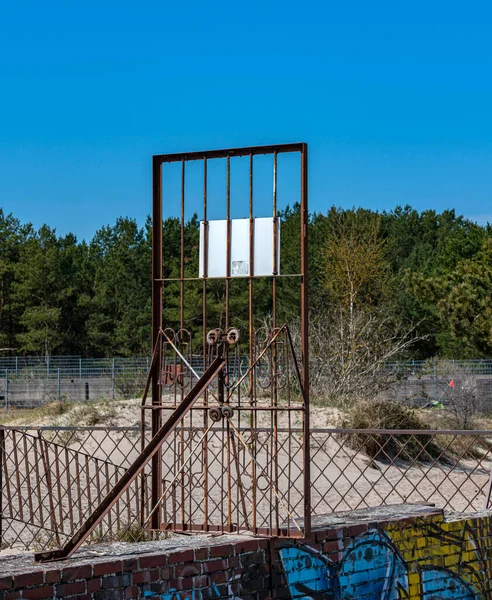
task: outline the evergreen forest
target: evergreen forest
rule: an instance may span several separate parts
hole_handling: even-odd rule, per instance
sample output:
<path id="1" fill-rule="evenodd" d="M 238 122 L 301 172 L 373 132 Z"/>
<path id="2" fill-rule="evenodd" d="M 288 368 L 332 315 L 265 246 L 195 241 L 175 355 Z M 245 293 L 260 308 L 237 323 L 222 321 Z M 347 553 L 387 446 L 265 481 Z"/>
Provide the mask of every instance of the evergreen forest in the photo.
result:
<path id="1" fill-rule="evenodd" d="M 325 213 L 314 213 L 309 217 L 310 311 L 318 317 L 363 310 L 395 324 L 399 331 L 412 332 L 416 343 L 405 347 L 405 358 L 480 358 L 492 355 L 492 226 L 481 226 L 447 209 L 439 214 L 432 210 L 419 212 L 407 205 L 387 212 L 332 207 Z M 4 355 L 78 355 L 84 357 L 135 356 L 150 353 L 151 311 L 151 219 L 141 228 L 130 218 L 118 218 L 115 224 L 102 227 L 90 241 L 80 241 L 72 234 L 61 236 L 47 224 L 37 230 L 0 210 L 0 347 Z M 185 239 L 184 272 L 189 278 L 198 274 L 199 220 L 193 216 L 181 231 L 179 220 L 169 218 L 164 223 L 164 277 L 179 277 L 181 233 Z M 299 268 L 299 207 L 295 205 L 281 212 L 281 273 L 295 273 Z M 185 299 L 186 326 L 200 339 L 202 318 L 200 303 L 202 284 L 198 281 L 187 284 Z M 299 294 L 293 277 L 279 281 L 278 318 L 286 321 L 295 320 Z M 224 286 L 222 280 L 208 281 L 208 324 L 222 325 Z M 271 305 L 271 284 L 266 278 L 254 281 L 255 317 L 259 324 L 268 319 Z M 179 282 L 168 282 L 165 291 L 164 317 L 166 326 L 179 327 Z M 231 308 L 237 315 L 238 326 L 247 317 L 248 284 L 240 279 L 231 286 Z"/>

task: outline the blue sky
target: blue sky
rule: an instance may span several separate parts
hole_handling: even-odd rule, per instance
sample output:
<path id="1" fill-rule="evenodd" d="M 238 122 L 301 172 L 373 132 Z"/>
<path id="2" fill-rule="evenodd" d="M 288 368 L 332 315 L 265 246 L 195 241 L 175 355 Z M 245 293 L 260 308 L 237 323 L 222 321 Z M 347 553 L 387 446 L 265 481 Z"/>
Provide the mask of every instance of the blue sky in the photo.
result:
<path id="1" fill-rule="evenodd" d="M 490 2 L 421 1 L 271 2 L 263 0 L 160 2 L 52 1 L 42 2 L 0 2 L 0 207 L 37 226 L 46 222 L 62 234 L 72 231 L 80 238 L 90 238 L 98 228 L 125 214 L 143 223 L 151 205 L 151 154 L 303 140 L 310 144 L 310 209 L 325 211 L 331 204 L 386 209 L 408 203 L 420 210 L 451 208 L 482 223 L 492 218 L 492 48 L 490 40 L 492 9 Z"/>

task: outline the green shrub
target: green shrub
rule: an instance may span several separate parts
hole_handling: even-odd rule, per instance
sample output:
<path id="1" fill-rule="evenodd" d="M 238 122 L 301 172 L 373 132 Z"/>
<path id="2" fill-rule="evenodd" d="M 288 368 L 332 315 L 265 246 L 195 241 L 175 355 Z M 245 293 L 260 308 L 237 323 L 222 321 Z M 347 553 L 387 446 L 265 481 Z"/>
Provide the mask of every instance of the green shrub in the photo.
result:
<path id="1" fill-rule="evenodd" d="M 386 462 L 395 458 L 408 461 L 417 459 L 423 461 L 434 460 L 443 453 L 430 435 L 406 434 L 367 433 L 358 432 L 346 434 L 347 440 L 351 447 L 363 452 L 373 459 Z M 399 403 L 381 399 L 359 401 L 354 405 L 342 422 L 343 428 L 362 430 L 368 429 L 385 430 L 428 430 L 429 428 L 418 416 L 413 410 Z"/>

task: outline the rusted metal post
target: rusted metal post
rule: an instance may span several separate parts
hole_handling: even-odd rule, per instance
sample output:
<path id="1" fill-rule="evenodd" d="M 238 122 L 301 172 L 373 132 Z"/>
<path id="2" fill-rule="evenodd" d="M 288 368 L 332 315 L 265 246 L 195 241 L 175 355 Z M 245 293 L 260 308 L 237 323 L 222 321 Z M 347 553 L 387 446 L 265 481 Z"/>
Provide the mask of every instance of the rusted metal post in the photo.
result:
<path id="1" fill-rule="evenodd" d="M 153 191 L 152 212 L 152 349 L 156 346 L 162 325 L 162 283 L 163 267 L 162 244 L 163 233 L 162 212 L 162 169 L 161 162 L 157 157 L 153 157 L 152 178 Z M 162 453 L 160 448 L 152 458 L 151 495 L 151 505 L 155 506 L 162 493 Z M 152 367 L 152 405 L 161 405 L 160 377 L 161 359 L 161 349 L 160 344 L 157 349 L 157 355 Z M 159 431 L 162 421 L 162 412 L 158 410 L 152 410 L 152 438 Z M 161 511 L 160 506 L 152 516 L 151 526 L 154 530 L 159 528 L 161 520 Z"/>
<path id="2" fill-rule="evenodd" d="M 301 290 L 301 317 L 302 337 L 301 341 L 302 349 L 302 382 L 304 390 L 303 434 L 304 468 L 304 532 L 306 537 L 310 537 L 311 529 L 311 489 L 310 466 L 310 431 L 309 398 L 309 317 L 308 294 L 308 226 L 309 222 L 308 203 L 308 145 L 303 142 L 301 150 L 301 271 L 302 275 Z"/>
<path id="3" fill-rule="evenodd" d="M 3 542 L 3 467 L 4 463 L 5 441 L 5 430 L 2 428 L 0 428 L 0 548 Z"/>

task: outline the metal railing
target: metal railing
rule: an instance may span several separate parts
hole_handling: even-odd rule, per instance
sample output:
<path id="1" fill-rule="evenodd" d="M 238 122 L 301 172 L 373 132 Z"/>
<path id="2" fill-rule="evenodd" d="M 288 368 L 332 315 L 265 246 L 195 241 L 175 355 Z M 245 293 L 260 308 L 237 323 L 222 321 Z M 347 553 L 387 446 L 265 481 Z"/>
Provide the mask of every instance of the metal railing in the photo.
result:
<path id="1" fill-rule="evenodd" d="M 311 503 L 313 516 L 329 513 L 390 504 L 421 503 L 460 513 L 474 512 L 489 507 L 492 464 L 492 433 L 487 431 L 453 431 L 317 429 L 311 431 Z M 0 428 L 1 467 L 1 547 L 39 549 L 57 546 L 66 541 L 122 475 L 140 452 L 140 430 L 136 428 L 101 427 L 38 427 L 14 428 Z M 170 492 L 163 502 L 164 527 L 185 522 L 203 523 L 204 529 L 233 530 L 249 527 L 254 519 L 258 531 L 271 526 L 279 502 L 285 522 L 302 518 L 303 500 L 300 432 L 277 429 L 278 460 L 274 467 L 271 457 L 272 431 L 268 429 L 245 429 L 242 433 L 255 458 L 258 477 L 250 493 L 245 493 L 240 481 L 250 476 L 251 456 L 239 448 L 233 464 L 224 463 L 224 428 L 210 429 L 205 442 L 214 452 L 206 468 L 206 480 L 199 452 L 193 456 L 188 452 L 175 463 L 176 449 L 193 446 L 198 449 L 203 443 L 203 428 L 179 428 L 163 448 L 163 479 Z M 150 511 L 146 470 L 125 492 L 92 536 L 91 541 L 115 540 L 136 541 L 158 535 L 141 527 Z M 277 469 L 277 489 L 272 486 L 273 468 Z"/>
<path id="2" fill-rule="evenodd" d="M 14 407 L 28 408 L 55 401 L 79 401 L 137 397 L 141 395 L 150 363 L 150 357 L 112 358 L 84 358 L 72 356 L 28 357 L 4 357 L 0 358 L 0 408 L 8 409 Z M 426 361 L 412 361 L 388 363 L 387 368 L 398 372 L 398 380 L 387 393 L 391 398 L 416 406 L 423 406 L 430 401 L 445 401 L 449 393 L 455 393 L 449 386 L 451 382 L 465 379 L 475 387 L 475 393 L 481 397 L 483 405 L 492 409 L 492 360 L 451 360 L 446 362 L 446 373 L 442 373 L 437 364 Z M 192 358 L 191 364 L 198 374 L 202 372 L 203 358 L 197 355 Z M 249 358 L 244 356 L 241 360 L 241 373 L 248 370 Z M 316 370 L 316 361 L 312 360 L 312 368 Z"/>

